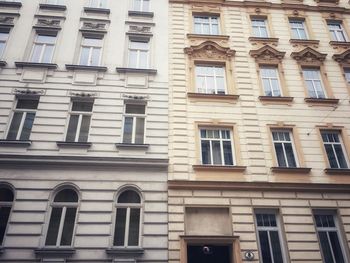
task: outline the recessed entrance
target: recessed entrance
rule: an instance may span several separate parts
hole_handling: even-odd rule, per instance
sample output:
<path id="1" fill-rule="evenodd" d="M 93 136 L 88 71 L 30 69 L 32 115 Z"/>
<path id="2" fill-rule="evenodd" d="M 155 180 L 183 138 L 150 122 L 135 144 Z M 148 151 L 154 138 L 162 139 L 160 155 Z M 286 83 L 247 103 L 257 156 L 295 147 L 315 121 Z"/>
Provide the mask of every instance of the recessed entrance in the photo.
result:
<path id="1" fill-rule="evenodd" d="M 232 254 L 232 250 L 231 252 L 232 245 L 211 245 L 207 244 L 209 245 L 187 245 L 187 263 L 232 263 L 234 262 L 231 262 Z"/>

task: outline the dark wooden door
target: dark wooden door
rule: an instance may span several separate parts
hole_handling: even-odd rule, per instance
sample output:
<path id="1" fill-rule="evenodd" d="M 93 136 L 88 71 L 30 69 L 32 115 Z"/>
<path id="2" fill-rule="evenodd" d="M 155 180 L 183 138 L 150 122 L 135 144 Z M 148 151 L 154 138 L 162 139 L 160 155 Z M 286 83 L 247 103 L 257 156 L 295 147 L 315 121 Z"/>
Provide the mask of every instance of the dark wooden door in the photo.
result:
<path id="1" fill-rule="evenodd" d="M 188 245 L 187 248 L 187 263 L 234 263 L 232 262 L 231 261 L 231 251 L 230 246 L 210 245 Z"/>

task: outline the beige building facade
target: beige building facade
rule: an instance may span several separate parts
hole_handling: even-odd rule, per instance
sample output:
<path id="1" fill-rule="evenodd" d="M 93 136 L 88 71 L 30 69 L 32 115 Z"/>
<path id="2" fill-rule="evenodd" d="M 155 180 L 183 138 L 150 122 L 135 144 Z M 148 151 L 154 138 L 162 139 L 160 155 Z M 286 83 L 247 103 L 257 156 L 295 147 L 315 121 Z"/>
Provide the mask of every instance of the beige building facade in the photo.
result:
<path id="1" fill-rule="evenodd" d="M 170 23 L 169 56 L 170 63 L 169 134 L 169 262 L 191 263 L 196 262 L 349 262 L 350 226 L 350 168 L 349 48 L 350 10 L 347 1 L 291 1 L 169 0 L 169 15 Z"/>

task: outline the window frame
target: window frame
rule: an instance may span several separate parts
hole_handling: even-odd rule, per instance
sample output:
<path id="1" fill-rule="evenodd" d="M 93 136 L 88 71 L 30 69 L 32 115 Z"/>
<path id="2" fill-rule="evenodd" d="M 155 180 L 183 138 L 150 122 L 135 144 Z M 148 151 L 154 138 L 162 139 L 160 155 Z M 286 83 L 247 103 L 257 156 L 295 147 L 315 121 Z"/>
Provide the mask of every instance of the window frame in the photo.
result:
<path id="1" fill-rule="evenodd" d="M 58 31 L 47 32 L 45 33 L 36 31 L 34 37 L 30 53 L 29 57 L 29 61 L 32 63 L 52 63 L 54 56 L 57 44 L 58 35 Z M 53 44 L 50 43 L 38 42 L 38 37 L 40 36 L 44 36 L 55 37 L 55 40 Z M 46 62 L 43 62 L 43 58 L 46 56 L 43 54 L 47 53 L 45 51 L 49 45 L 53 47 L 52 52 L 50 57 L 50 61 Z M 33 59 L 34 51 L 36 46 L 40 46 L 41 48 L 40 56 L 39 57 L 39 61 L 34 61 Z"/>
<path id="2" fill-rule="evenodd" d="M 95 35 L 87 34 L 83 34 L 81 38 L 79 49 L 78 63 L 77 64 L 81 66 L 94 67 L 98 67 L 102 65 L 102 59 L 104 47 L 104 35 L 102 34 L 93 34 Z M 97 65 L 93 65 L 91 62 L 92 57 L 94 48 L 98 48 L 99 50 L 99 59 Z M 84 44 L 85 39 L 97 39 L 101 41 L 101 45 L 99 46 L 95 45 L 89 46 Z M 88 48 L 89 50 L 88 63 L 86 64 L 81 63 L 83 50 L 84 48 Z"/>
<path id="3" fill-rule="evenodd" d="M 136 1 L 139 1 L 137 0 L 132 0 L 132 5 L 131 3 L 132 9 L 132 11 L 141 12 L 150 12 L 151 8 L 151 0 L 138 0 L 142 3 L 140 3 L 140 8 L 138 11 L 136 8 Z M 143 4 L 144 2 L 148 2 L 148 9 L 146 10 L 143 9 Z"/>
<path id="4" fill-rule="evenodd" d="M 52 5 L 63 5 L 65 4 L 65 0 L 47 0 L 42 1 L 45 3 L 43 4 Z M 51 3 L 51 1 L 55 2 L 53 3 Z"/>
<path id="5" fill-rule="evenodd" d="M 142 144 L 146 144 L 146 140 L 147 122 L 147 104 L 144 100 L 144 102 L 137 102 L 129 101 L 125 101 L 123 111 L 122 130 L 121 143 L 124 144 L 128 144 L 139 145 L 135 143 L 136 135 L 136 129 L 135 120 L 138 118 L 143 118 L 144 120 L 143 142 Z M 127 117 L 133 117 L 133 127 L 132 134 L 131 143 L 125 143 L 124 141 L 124 137 L 125 119 Z M 144 114 L 126 113 L 126 108 L 128 104 L 131 105 L 143 105 L 145 108 L 145 112 Z"/>
<path id="6" fill-rule="evenodd" d="M 251 28 L 250 26 L 251 34 L 251 36 L 255 38 L 269 38 L 273 37 L 270 35 L 272 35 L 269 28 L 269 24 L 268 17 L 266 16 L 251 16 L 250 19 Z M 258 25 L 254 25 L 254 21 L 263 21 L 264 23 L 264 27 Z M 262 36 L 261 32 L 261 28 L 265 28 L 266 34 L 266 36 Z M 259 34 L 257 35 L 255 35 L 255 30 L 253 29 L 257 27 L 259 30 Z"/>
<path id="7" fill-rule="evenodd" d="M 7 237 L 7 233 L 9 226 L 9 224 L 11 217 L 15 201 L 16 201 L 16 193 L 15 188 L 11 185 L 7 183 L 1 183 L 0 185 L 0 189 L 6 189 L 12 192 L 13 196 L 13 200 L 11 202 L 9 201 L 0 201 L 0 208 L 3 207 L 10 207 L 9 215 L 7 221 L 6 225 L 2 239 L 2 243 L 0 243 L 0 249 L 4 245 L 6 237 Z"/>
<path id="8" fill-rule="evenodd" d="M 297 40 L 304 41 L 310 40 L 310 36 L 307 24 L 306 25 L 306 20 L 305 18 L 301 18 L 289 17 L 288 19 L 289 27 L 291 35 L 291 39 L 293 40 Z M 301 28 L 294 28 L 292 25 L 292 23 L 300 23 L 302 24 L 302 30 L 303 29 L 305 34 L 305 38 L 301 38 L 300 36 L 299 29 L 301 29 Z M 296 29 L 298 37 L 297 38 L 293 37 L 294 32 L 293 29 Z"/>
<path id="9" fill-rule="evenodd" d="M 216 13 L 209 14 L 193 13 L 192 16 L 193 23 L 192 24 L 193 30 L 190 30 L 194 33 L 192 34 L 202 35 L 206 35 L 215 36 L 222 35 L 221 25 L 221 21 L 220 14 L 214 14 Z M 201 27 L 201 32 L 196 32 L 196 18 L 208 18 L 208 22 L 209 32 L 208 34 L 203 33 L 203 23 L 200 23 Z M 213 23 L 211 22 L 213 18 L 217 18 L 217 34 L 214 34 L 212 33 L 213 29 Z"/>
<path id="10" fill-rule="evenodd" d="M 343 21 L 339 20 L 326 20 L 326 23 L 328 32 L 331 42 L 341 43 L 342 42 L 348 42 L 349 40 L 349 35 L 347 30 L 345 26 L 344 25 Z M 334 36 L 330 27 L 331 24 L 335 25 L 339 25 L 340 29 L 335 31 L 338 32 L 342 32 L 342 34 L 344 38 L 344 40 L 339 40 L 338 33 L 335 33 L 336 38 L 334 38 Z"/>
<path id="11" fill-rule="evenodd" d="M 88 3 L 88 7 L 91 8 L 106 9 L 108 9 L 108 0 L 89 0 Z M 99 5 L 101 5 L 101 1 L 102 2 L 105 1 L 105 6 L 100 7 Z M 93 5 L 93 3 L 96 3 L 94 2 L 98 3 L 97 6 Z"/>
<path id="12" fill-rule="evenodd" d="M 279 64 L 275 65 L 276 64 L 259 64 L 259 78 L 264 96 L 271 97 L 275 97 L 273 98 L 279 97 L 283 97 L 285 92 L 283 88 L 284 85 L 282 83 L 284 79 L 281 76 L 280 72 L 280 68 Z M 276 78 L 278 82 L 280 95 L 279 96 L 273 95 L 267 95 L 263 80 L 262 74 L 262 70 L 263 68 L 266 69 L 275 69 L 276 74 Z M 271 93 L 273 93 L 273 91 L 271 88 Z M 269 79 L 271 79 L 270 77 Z"/>
<path id="13" fill-rule="evenodd" d="M 3 48 L 4 49 L 0 50 L 0 59 L 3 59 L 7 48 L 9 39 L 10 37 L 11 27 L 4 27 L 0 28 L 0 33 L 5 34 L 7 34 L 7 37 L 5 41 L 1 40 L 0 39 L 0 43 L 3 43 Z"/>
<path id="14" fill-rule="evenodd" d="M 228 89 L 227 78 L 226 65 L 222 64 L 218 64 L 202 63 L 195 63 L 194 66 L 194 73 L 195 77 L 194 78 L 195 86 L 194 86 L 196 93 L 212 95 L 228 95 Z M 214 79 L 214 90 L 215 92 L 213 93 L 205 92 L 201 92 L 199 91 L 197 86 L 198 82 L 197 78 L 198 78 L 197 72 L 197 67 L 205 67 L 215 69 L 213 70 L 214 74 L 212 75 L 211 75 Z M 215 68 L 222 68 L 224 73 L 223 77 L 224 89 L 224 93 L 220 93 L 218 92 L 217 79 L 218 76 L 216 75 Z M 207 92 L 208 88 L 207 85 L 205 88 L 205 89 Z M 204 76 L 207 77 L 208 77 L 208 75 Z"/>
<path id="15" fill-rule="evenodd" d="M 327 83 L 325 83 L 321 69 L 321 67 L 313 67 L 301 66 L 301 71 L 304 84 L 306 90 L 307 98 L 318 99 L 325 99 L 329 98 L 328 91 L 326 88 Z M 304 71 L 312 71 L 310 70 L 317 71 L 317 75 L 319 76 L 319 79 L 306 79 Z M 315 80 L 319 80 L 321 85 L 322 90 L 324 97 L 318 97 L 318 94 L 316 89 L 315 88 L 315 83 L 314 85 Z M 316 97 L 311 97 L 309 88 L 306 82 L 311 80 L 312 82 L 312 86 L 314 91 L 316 95 Z"/>
<path id="16" fill-rule="evenodd" d="M 127 59 L 126 63 L 128 68 L 145 69 L 150 69 L 151 67 L 151 38 L 149 37 L 143 37 L 129 36 L 128 42 L 127 45 L 128 47 L 126 51 L 127 52 L 126 59 Z M 131 44 L 132 42 L 147 43 L 148 47 L 148 49 L 135 49 L 131 48 Z M 146 51 L 147 56 L 146 67 L 140 67 L 140 54 L 142 51 Z M 132 67 L 131 66 L 130 59 L 131 55 L 131 51 L 133 51 L 136 50 L 137 54 L 136 66 Z"/>

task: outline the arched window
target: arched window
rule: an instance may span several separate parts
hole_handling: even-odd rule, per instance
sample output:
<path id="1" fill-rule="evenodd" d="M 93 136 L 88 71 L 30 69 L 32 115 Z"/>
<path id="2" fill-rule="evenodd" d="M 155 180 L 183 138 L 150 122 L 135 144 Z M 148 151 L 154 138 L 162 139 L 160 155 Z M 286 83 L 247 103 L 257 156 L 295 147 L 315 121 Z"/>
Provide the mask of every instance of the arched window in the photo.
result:
<path id="1" fill-rule="evenodd" d="M 125 190 L 118 196 L 116 206 L 116 217 L 114 235 L 113 246 L 124 247 L 139 246 L 140 240 L 141 209 L 141 200 L 140 195 L 136 192 L 132 190 Z"/>
<path id="2" fill-rule="evenodd" d="M 69 189 L 63 189 L 56 194 L 51 205 L 52 209 L 45 243 L 46 246 L 54 246 L 58 247 L 63 246 L 71 246 L 75 224 L 77 211 L 78 202 L 79 198 L 75 190 Z"/>
<path id="3" fill-rule="evenodd" d="M 4 237 L 9 218 L 10 212 L 11 212 L 12 204 L 14 199 L 14 195 L 12 191 L 8 188 L 2 187 L 0 187 L 0 247 L 3 243 Z"/>

